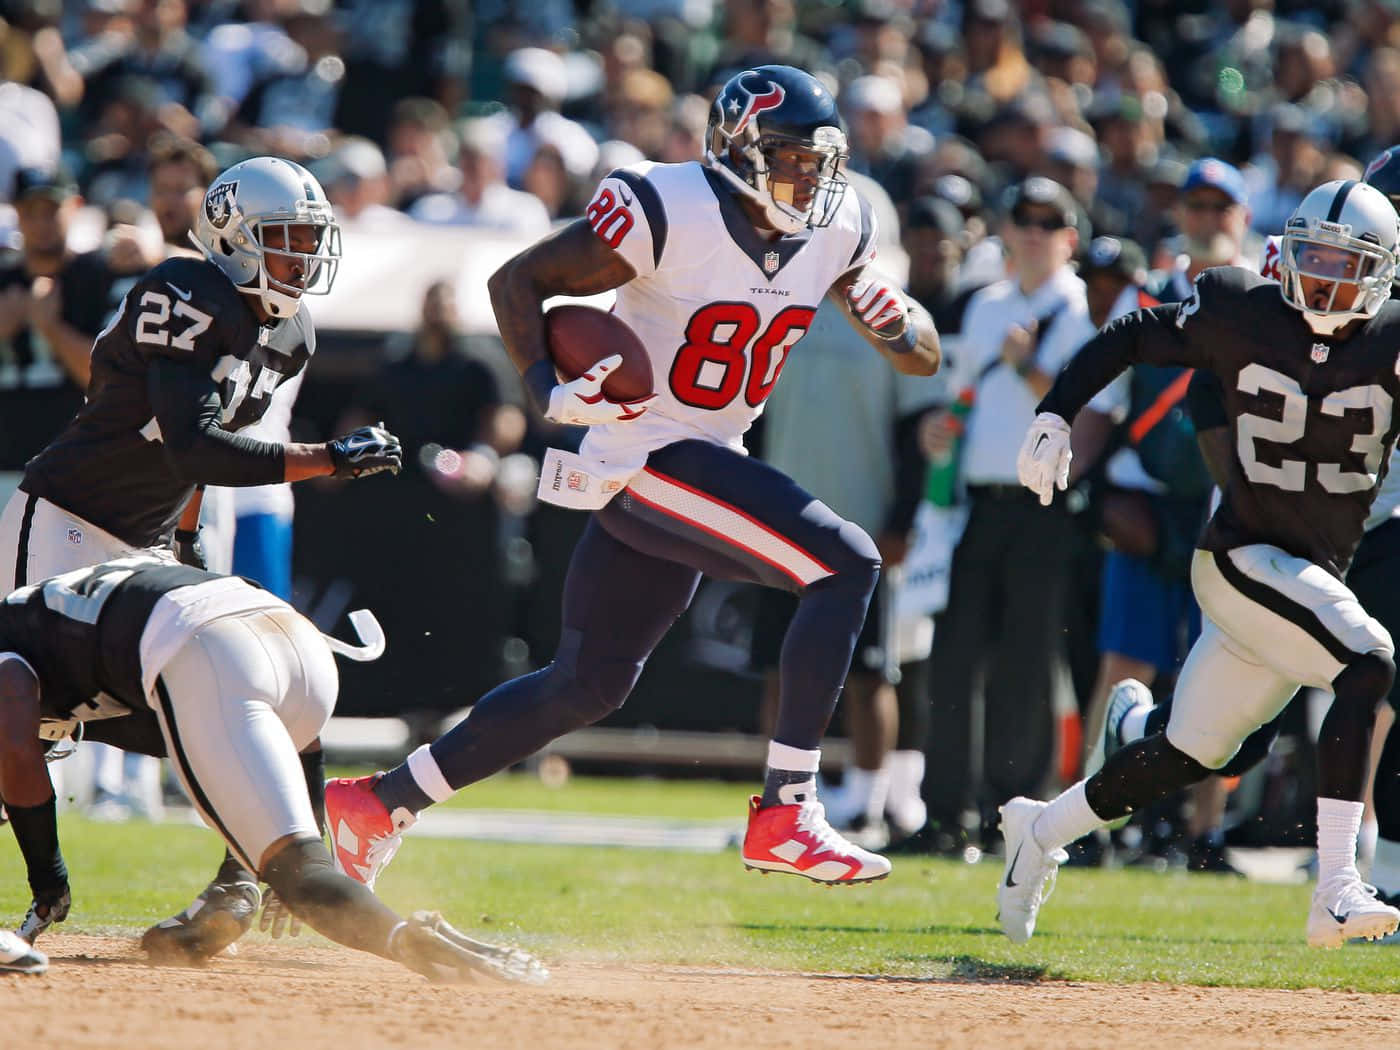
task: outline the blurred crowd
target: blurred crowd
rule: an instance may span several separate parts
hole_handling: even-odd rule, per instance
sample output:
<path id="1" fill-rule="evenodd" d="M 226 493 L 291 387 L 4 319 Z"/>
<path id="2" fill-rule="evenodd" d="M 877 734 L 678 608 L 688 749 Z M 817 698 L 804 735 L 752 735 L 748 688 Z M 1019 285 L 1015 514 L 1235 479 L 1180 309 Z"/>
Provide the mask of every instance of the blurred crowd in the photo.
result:
<path id="1" fill-rule="evenodd" d="M 930 739 L 923 801 L 902 796 L 901 832 L 915 832 L 927 812 L 923 847 L 956 853 L 979 841 L 997 801 L 1075 772 L 1099 725 L 1108 684 L 1125 674 L 1168 682 L 1190 632 L 1182 564 L 1201 510 L 1203 476 L 1170 435 L 1115 439 L 1164 389 L 1123 390 L 1097 406 L 1105 425 L 1090 441 L 1078 506 L 1060 508 L 1089 527 L 1029 532 L 1015 494 L 1014 450 L 1045 377 L 1103 322 L 1148 300 L 1183 298 L 1201 268 L 1258 260 L 1262 241 L 1317 182 L 1360 175 L 1369 158 L 1400 140 L 1400 3 L 1390 0 L 820 0 L 76 0 L 0 0 L 0 470 L 18 470 L 81 402 L 85 351 L 137 274 L 184 245 L 191 213 L 215 171 L 250 154 L 275 153 L 302 161 L 320 178 L 345 228 L 412 233 L 413 223 L 482 228 L 530 240 L 581 211 L 602 173 L 640 160 L 687 161 L 702 155 L 710 97 L 733 72 L 769 61 L 797 65 L 828 82 L 848 123 L 853 177 L 877 207 L 888 253 L 945 334 L 950 374 L 924 394 L 890 393 L 889 458 L 910 446 L 938 459 L 960 440 L 963 497 L 973 518 L 958 545 L 967 564 L 1058 568 L 972 593 L 956 555 L 931 676 L 906 674 L 899 743 L 879 684 L 896 685 L 899 673 L 872 677 L 855 734 L 866 789 L 891 749 L 911 757 Z M 527 434 L 515 379 L 499 354 L 463 338 L 448 285 L 395 291 L 424 298 L 422 330 L 389 341 L 344 410 L 355 421 L 392 415 L 437 515 L 487 490 Z M 892 470 L 884 507 L 865 522 L 893 567 L 903 560 L 914 510 L 903 487 L 923 485 L 919 471 Z M 445 567 L 431 614 L 460 607 L 471 560 L 440 531 L 422 541 Z M 1149 649 L 1095 626 L 1147 601 L 1173 603 Z M 476 604 L 488 608 L 516 571 L 520 506 L 475 527 L 501 548 L 504 577 Z M 1104 546 L 1137 559 L 1163 586 L 1115 583 L 1099 584 Z M 1004 637 L 956 635 L 944 625 L 1021 601 L 1029 611 L 1002 623 Z M 1188 836 L 1218 835 L 1218 799 Z M 420 661 L 459 659 L 424 634 Z M 868 796 L 847 806 L 854 821 L 879 810 Z M 528 496 L 529 472 L 515 468 L 511 491 Z M 1085 745 L 1065 739 L 1083 709 Z M 988 291 L 1009 280 L 1014 310 Z M 803 354 L 815 362 L 823 335 L 815 330 Z M 1017 706 L 1028 688 L 1039 696 L 1033 712 Z M 1032 543 L 1017 555 L 997 533 Z M 401 528 L 424 519 L 415 501 Z M 976 400 L 1001 410 L 967 415 Z M 800 356 L 784 382 L 799 386 Z"/>

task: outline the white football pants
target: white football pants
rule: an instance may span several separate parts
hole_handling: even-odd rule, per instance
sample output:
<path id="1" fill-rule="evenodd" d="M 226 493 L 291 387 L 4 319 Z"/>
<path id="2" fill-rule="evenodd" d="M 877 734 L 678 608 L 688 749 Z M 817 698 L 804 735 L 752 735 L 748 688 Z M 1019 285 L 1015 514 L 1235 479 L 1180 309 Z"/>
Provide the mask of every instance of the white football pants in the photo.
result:
<path id="1" fill-rule="evenodd" d="M 332 713 L 338 690 L 338 670 L 322 636 L 308 620 L 289 609 L 250 611 L 213 620 L 197 630 L 161 670 L 149 702 L 157 714 L 172 763 L 185 790 L 206 823 L 220 833 L 249 870 L 257 872 L 264 852 L 273 842 L 289 835 L 319 838 L 298 752 L 318 736 Z"/>
<path id="2" fill-rule="evenodd" d="M 1394 657 L 1394 646 L 1387 629 L 1365 611 L 1349 588 L 1320 566 L 1264 543 L 1234 548 L 1224 555 L 1198 550 L 1192 559 L 1192 585 L 1203 614 L 1203 632 L 1188 655 L 1177 684 L 1166 735 L 1171 744 L 1210 769 L 1224 766 L 1251 732 L 1275 718 L 1301 685 L 1329 689 L 1339 673 L 1358 656 L 1376 651 Z"/>

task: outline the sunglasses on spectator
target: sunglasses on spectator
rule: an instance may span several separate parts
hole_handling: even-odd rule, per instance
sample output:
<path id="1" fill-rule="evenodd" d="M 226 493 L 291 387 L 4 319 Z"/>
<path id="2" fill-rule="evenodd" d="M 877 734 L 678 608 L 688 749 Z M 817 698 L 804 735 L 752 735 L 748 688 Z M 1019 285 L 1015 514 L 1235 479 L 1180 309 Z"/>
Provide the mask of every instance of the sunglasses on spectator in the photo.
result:
<path id="1" fill-rule="evenodd" d="M 1067 224 L 1059 216 L 1045 216 L 1038 218 L 1022 213 L 1020 214 L 1013 212 L 1010 217 L 1013 225 L 1023 229 L 1037 228 L 1047 232 L 1054 232 L 1067 228 Z"/>
<path id="2" fill-rule="evenodd" d="M 1217 214 L 1223 214 L 1235 206 L 1233 201 L 1188 200 L 1183 203 L 1187 211 L 1198 212 L 1211 212 Z"/>

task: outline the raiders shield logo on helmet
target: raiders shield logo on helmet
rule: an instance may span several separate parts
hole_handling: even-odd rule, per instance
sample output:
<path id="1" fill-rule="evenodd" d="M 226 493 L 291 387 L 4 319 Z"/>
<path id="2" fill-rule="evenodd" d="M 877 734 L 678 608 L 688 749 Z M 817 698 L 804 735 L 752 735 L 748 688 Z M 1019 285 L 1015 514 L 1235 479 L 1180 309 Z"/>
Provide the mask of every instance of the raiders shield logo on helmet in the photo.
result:
<path id="1" fill-rule="evenodd" d="M 205 207 L 206 217 L 215 228 L 222 229 L 229 223 L 236 200 L 238 181 L 217 184 L 210 189 L 205 198 Z"/>
<path id="2" fill-rule="evenodd" d="M 1325 363 L 1329 357 L 1330 348 L 1325 344 L 1319 342 L 1312 345 L 1310 356 L 1312 361 L 1318 364 Z"/>

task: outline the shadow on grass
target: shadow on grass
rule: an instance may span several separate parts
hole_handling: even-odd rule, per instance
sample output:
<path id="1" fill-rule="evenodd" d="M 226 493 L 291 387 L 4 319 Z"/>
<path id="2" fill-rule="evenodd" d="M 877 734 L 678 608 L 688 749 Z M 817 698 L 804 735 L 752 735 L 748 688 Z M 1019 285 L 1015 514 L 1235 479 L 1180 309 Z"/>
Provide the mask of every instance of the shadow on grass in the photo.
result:
<path id="1" fill-rule="evenodd" d="M 987 935 L 1000 935 L 1000 929 L 984 925 L 962 925 L 860 926 L 848 924 L 824 924 L 769 922 L 708 924 L 705 928 L 714 929 L 777 933 L 808 932 L 830 934 L 875 935 L 942 935 L 957 934 L 978 936 Z"/>

